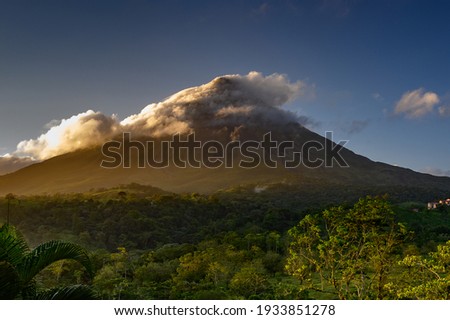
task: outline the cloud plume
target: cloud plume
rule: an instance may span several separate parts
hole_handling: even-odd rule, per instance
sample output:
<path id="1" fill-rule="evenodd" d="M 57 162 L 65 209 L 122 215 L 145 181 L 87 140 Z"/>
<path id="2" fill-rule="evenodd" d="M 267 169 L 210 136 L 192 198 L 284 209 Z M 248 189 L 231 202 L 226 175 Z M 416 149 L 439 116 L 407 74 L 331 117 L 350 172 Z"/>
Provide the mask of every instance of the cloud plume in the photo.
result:
<path id="1" fill-rule="evenodd" d="M 250 122 L 267 122 L 284 123 L 292 120 L 294 116 L 290 113 L 279 108 L 279 107 L 295 98 L 304 86 L 303 82 L 290 83 L 284 75 L 275 74 L 265 77 L 256 72 L 250 72 L 247 76 L 231 75 L 216 78 L 209 83 L 196 87 L 186 89 L 175 94 L 161 102 L 148 105 L 138 114 L 133 115 L 123 120 L 120 125 L 130 131 L 153 136 L 161 136 L 178 132 L 182 133 L 194 131 L 202 128 L 232 125 L 251 124 Z"/>
<path id="2" fill-rule="evenodd" d="M 440 102 L 440 100 L 437 94 L 433 92 L 425 92 L 424 88 L 420 88 L 413 91 L 409 91 L 403 94 L 401 98 L 397 103 L 394 110 L 395 114 L 404 114 L 408 118 L 419 118 L 433 111 L 434 106 Z"/>
<path id="3" fill-rule="evenodd" d="M 291 122 L 305 122 L 305 118 L 282 109 L 281 106 L 302 95 L 308 94 L 308 87 L 303 81 L 290 82 L 285 75 L 275 74 L 265 76 L 257 72 L 251 72 L 246 75 L 227 75 L 216 78 L 209 83 L 183 90 L 169 97 L 161 102 L 150 104 L 137 113 L 119 121 L 115 115 L 109 116 L 90 110 L 60 121 L 53 121 L 46 126 L 47 131 L 37 138 L 23 141 L 19 143 L 14 156 L 28 156 L 38 160 L 44 160 L 62 154 L 80 149 L 92 147 L 100 144 L 123 132 L 130 132 L 137 135 L 157 137 L 179 133 L 187 133 L 202 129 L 227 127 L 234 128 L 241 126 L 281 125 Z"/>
<path id="4" fill-rule="evenodd" d="M 47 159 L 58 155 L 80 149 L 91 147 L 101 143 L 115 135 L 118 131 L 120 126 L 115 116 L 107 116 L 99 112 L 89 111 L 75 115 L 68 119 L 64 119 L 58 122 L 47 131 L 37 138 L 23 141 L 18 144 L 17 150 L 14 154 L 18 156 L 29 156 L 39 160 Z"/>

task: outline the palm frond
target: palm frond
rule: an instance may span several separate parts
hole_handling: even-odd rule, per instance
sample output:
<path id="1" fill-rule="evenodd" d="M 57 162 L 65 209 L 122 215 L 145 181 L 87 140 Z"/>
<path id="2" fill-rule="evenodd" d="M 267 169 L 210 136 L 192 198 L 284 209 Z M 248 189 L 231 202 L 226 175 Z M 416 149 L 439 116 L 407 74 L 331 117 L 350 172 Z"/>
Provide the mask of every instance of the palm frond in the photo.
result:
<path id="1" fill-rule="evenodd" d="M 14 227 L 8 224 L 4 224 L 0 229 L 0 261 L 6 261 L 15 266 L 21 263 L 26 254 L 30 252 L 28 245 L 21 233 L 17 231 Z"/>
<path id="2" fill-rule="evenodd" d="M 26 283 L 22 284 L 21 290 L 20 293 L 22 299 L 27 300 L 34 300 L 36 295 L 36 288 L 37 290 L 36 280 L 34 279 L 32 279 Z"/>
<path id="3" fill-rule="evenodd" d="M 90 287 L 83 285 L 74 285 L 70 286 L 61 288 L 56 288 L 42 292 L 38 293 L 34 299 L 41 300 L 93 300 L 97 298 L 94 292 Z"/>
<path id="4" fill-rule="evenodd" d="M 70 259 L 79 262 L 86 270 L 91 278 L 93 277 L 93 267 L 90 259 L 86 251 L 82 247 L 72 243 L 54 240 L 41 244 L 33 250 L 26 256 L 21 265 L 19 265 L 19 271 L 22 281 L 26 282 L 32 279 L 35 275 L 54 262 L 65 259 Z"/>
<path id="5" fill-rule="evenodd" d="M 0 300 L 12 299 L 16 298 L 20 290 L 20 281 L 19 276 L 15 269 L 13 265 L 12 265 L 6 261 L 0 261 Z"/>

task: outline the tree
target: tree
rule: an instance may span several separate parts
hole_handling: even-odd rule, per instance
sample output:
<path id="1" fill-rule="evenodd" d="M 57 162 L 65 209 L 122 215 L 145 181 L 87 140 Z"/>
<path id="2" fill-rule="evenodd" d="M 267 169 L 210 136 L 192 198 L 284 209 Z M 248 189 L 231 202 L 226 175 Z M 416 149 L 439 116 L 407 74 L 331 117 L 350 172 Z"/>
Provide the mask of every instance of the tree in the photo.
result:
<path id="1" fill-rule="evenodd" d="M 397 263 L 407 270 L 394 282 L 386 284 L 392 295 L 390 298 L 403 299 L 420 299 L 435 300 L 437 299 L 450 300 L 450 240 L 444 244 L 438 245 L 435 252 L 430 252 L 427 257 L 423 257 L 416 255 L 408 255 L 402 260 Z"/>
<path id="2" fill-rule="evenodd" d="M 234 291 L 238 294 L 246 298 L 256 297 L 256 296 L 266 292 L 269 289 L 270 285 L 267 274 L 266 273 L 260 262 L 256 262 L 249 265 L 242 267 L 233 277 L 230 282 L 230 289 Z"/>
<path id="3" fill-rule="evenodd" d="M 341 206 L 328 209 L 317 215 L 308 215 L 295 227 L 288 231 L 291 239 L 286 267 L 287 272 L 301 280 L 305 287 L 322 291 L 331 287 L 340 299 L 381 299 L 387 295 L 385 286 L 388 282 L 388 276 L 394 260 L 393 250 L 401 241 L 406 232 L 404 227 L 394 222 L 394 213 L 386 199 L 377 197 L 367 197 L 359 200 L 352 208 L 347 209 Z"/>
<path id="4" fill-rule="evenodd" d="M 39 291 L 35 278 L 38 273 L 55 262 L 66 259 L 71 259 L 80 263 L 85 269 L 89 277 L 93 277 L 93 270 L 91 262 L 85 250 L 76 244 L 60 241 L 50 241 L 42 244 L 31 250 L 22 235 L 12 225 L 6 224 L 0 228 L 0 299 L 80 299 L 85 298 L 90 299 L 95 297 L 89 287 L 82 285 L 78 285 L 61 288 L 56 288 L 49 290 Z"/>
<path id="5" fill-rule="evenodd" d="M 97 292 L 102 295 L 102 297 L 109 299 L 120 299 L 129 296 L 129 289 L 132 284 L 132 274 L 129 253 L 124 247 L 119 247 L 116 253 L 111 253 L 109 256 L 109 263 L 105 264 L 97 273 L 94 279 L 94 286 Z"/>

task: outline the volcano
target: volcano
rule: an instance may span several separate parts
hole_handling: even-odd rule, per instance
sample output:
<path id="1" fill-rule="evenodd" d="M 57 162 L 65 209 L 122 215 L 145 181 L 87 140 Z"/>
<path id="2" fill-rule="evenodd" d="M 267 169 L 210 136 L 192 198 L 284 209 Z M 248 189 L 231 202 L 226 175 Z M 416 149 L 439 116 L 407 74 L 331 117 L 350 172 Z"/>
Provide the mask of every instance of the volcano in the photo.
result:
<path id="1" fill-rule="evenodd" d="M 181 91 L 160 102 L 145 107 L 140 113 L 130 116 L 121 122 L 92 112 L 85 114 L 76 128 L 64 126 L 63 138 L 56 147 L 45 142 L 45 134 L 38 140 L 30 140 L 23 144 L 23 151 L 36 150 L 49 156 L 40 162 L 0 177 L 0 194 L 12 193 L 20 195 L 83 192 L 100 188 L 108 188 L 134 183 L 153 186 L 168 191 L 210 193 L 244 185 L 332 186 L 338 188 L 375 187 L 379 189 L 391 187 L 433 189 L 450 192 L 450 178 L 434 176 L 370 160 L 308 129 L 302 125 L 302 119 L 280 107 L 293 99 L 302 90 L 302 83 L 290 83 L 281 75 L 263 77 L 257 72 L 245 76 L 232 75 L 219 77 L 206 84 Z M 203 165 L 198 166 L 186 165 L 184 168 L 171 160 L 166 166 L 158 167 L 148 165 L 148 158 L 162 159 L 165 155 L 161 146 L 169 145 L 175 135 L 185 143 L 193 133 L 199 145 L 211 144 L 208 155 L 202 154 L 203 149 L 197 148 L 191 156 Z M 228 166 L 222 158 L 230 155 L 228 150 L 217 153 L 217 146 L 226 146 L 232 143 L 242 146 L 237 155 L 232 154 Z M 268 134 L 277 147 L 264 148 L 264 139 Z M 184 148 L 180 155 L 186 163 L 189 156 Z M 212 162 L 220 164 L 212 167 L 204 164 Z M 132 140 L 124 141 L 125 132 Z M 300 163 L 292 165 L 294 158 Z M 242 152 L 243 145 L 249 147 Z"/>

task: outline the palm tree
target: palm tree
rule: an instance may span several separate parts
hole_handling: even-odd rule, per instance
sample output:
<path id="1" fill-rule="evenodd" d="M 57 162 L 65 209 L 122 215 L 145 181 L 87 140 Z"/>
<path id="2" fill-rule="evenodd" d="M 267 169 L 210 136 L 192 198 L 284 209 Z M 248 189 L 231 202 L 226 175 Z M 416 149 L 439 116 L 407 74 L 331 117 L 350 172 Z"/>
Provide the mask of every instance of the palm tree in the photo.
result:
<path id="1" fill-rule="evenodd" d="M 7 201 L 7 224 L 11 223 L 10 222 L 10 203 L 11 201 L 16 199 L 16 196 L 14 194 L 10 193 L 8 193 L 5 197 L 5 198 Z"/>
<path id="2" fill-rule="evenodd" d="M 32 250 L 29 247 L 23 236 L 12 226 L 8 224 L 4 224 L 0 229 L 0 299 L 93 299 L 94 295 L 92 291 L 88 286 L 82 285 L 77 285 L 43 291 L 39 292 L 34 278 L 41 271 L 53 263 L 65 259 L 71 259 L 80 263 L 86 270 L 91 280 L 93 276 L 93 269 L 92 264 L 85 250 L 81 247 L 72 243 L 61 241 L 50 241 L 42 244 Z"/>

